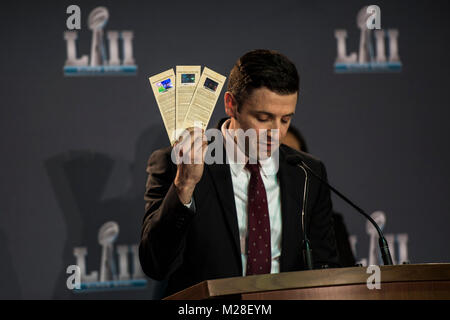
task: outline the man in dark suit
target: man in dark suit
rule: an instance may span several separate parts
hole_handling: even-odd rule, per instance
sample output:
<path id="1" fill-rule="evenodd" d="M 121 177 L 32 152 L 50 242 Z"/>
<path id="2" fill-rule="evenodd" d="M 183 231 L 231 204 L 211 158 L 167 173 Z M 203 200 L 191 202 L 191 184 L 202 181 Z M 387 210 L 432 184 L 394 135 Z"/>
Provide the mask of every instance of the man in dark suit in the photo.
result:
<path id="1" fill-rule="evenodd" d="M 157 280 L 168 279 L 167 295 L 208 279 L 221 278 L 301 270 L 305 268 L 302 253 L 303 228 L 305 229 L 311 243 L 315 267 L 337 266 L 337 253 L 332 221 L 332 207 L 329 190 L 316 179 L 309 178 L 306 206 L 306 218 L 303 225 L 301 217 L 305 177 L 302 170 L 286 161 L 287 156 L 293 154 L 300 155 L 307 165 L 326 178 L 326 171 L 323 162 L 307 154 L 277 143 L 285 136 L 296 107 L 299 88 L 299 78 L 295 65 L 282 54 L 267 50 L 255 50 L 247 53 L 238 60 L 230 73 L 227 91 L 224 96 L 225 111 L 229 117 L 218 126 L 225 142 L 220 145 L 223 157 L 214 163 L 173 163 L 173 153 L 193 157 L 200 152 L 202 161 L 209 148 L 207 139 L 201 136 L 203 143 L 194 144 L 195 130 L 189 127 L 188 135 L 178 141 L 175 148 L 170 147 L 155 151 L 149 159 L 147 171 L 149 175 L 145 194 L 146 208 L 139 251 L 142 270 L 150 277 Z M 231 133 L 239 129 L 245 132 L 254 130 L 258 133 L 267 131 L 267 140 L 246 141 L 242 148 Z M 235 150 L 243 156 L 244 162 L 236 161 L 236 153 L 232 158 L 228 146 L 237 144 Z M 188 148 L 178 149 L 183 142 Z M 256 158 L 252 152 L 255 148 L 258 152 Z"/>

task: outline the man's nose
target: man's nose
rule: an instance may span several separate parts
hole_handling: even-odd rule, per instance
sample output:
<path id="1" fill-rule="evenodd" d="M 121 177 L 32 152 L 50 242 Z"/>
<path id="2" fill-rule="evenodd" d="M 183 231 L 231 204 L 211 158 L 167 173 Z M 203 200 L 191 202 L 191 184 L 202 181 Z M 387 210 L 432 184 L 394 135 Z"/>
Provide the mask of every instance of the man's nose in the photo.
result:
<path id="1" fill-rule="evenodd" d="M 281 128 L 281 120 L 276 120 L 272 121 L 271 128 L 269 129 L 276 130 L 280 130 Z"/>
<path id="2" fill-rule="evenodd" d="M 268 137 L 268 139 L 273 140 L 273 142 L 277 141 L 280 139 L 281 129 L 281 122 L 279 121 L 273 121 L 272 125 L 270 129 L 267 133 Z"/>

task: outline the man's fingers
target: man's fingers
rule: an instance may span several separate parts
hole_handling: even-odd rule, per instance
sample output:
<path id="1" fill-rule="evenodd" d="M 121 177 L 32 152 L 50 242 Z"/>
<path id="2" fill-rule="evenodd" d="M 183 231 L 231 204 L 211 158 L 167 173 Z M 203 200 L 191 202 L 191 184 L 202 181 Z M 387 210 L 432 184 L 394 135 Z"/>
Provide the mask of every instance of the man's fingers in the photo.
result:
<path id="1" fill-rule="evenodd" d="M 204 141 L 202 145 L 202 157 L 203 161 L 205 159 L 205 155 L 208 148 L 208 141 Z"/>
<path id="2" fill-rule="evenodd" d="M 204 156 L 208 145 L 208 141 L 198 141 L 201 139 L 197 139 L 195 144 L 194 142 L 193 148 L 194 148 L 192 153 L 191 154 L 192 158 L 193 156 L 193 163 L 198 164 L 203 163 L 204 159 Z"/>
<path id="3" fill-rule="evenodd" d="M 190 139 L 185 139 L 177 144 L 177 151 L 180 158 L 182 158 L 182 162 L 186 164 L 192 163 L 199 164 L 203 161 L 206 148 L 207 148 L 208 142 L 205 135 L 200 135 L 196 137 L 191 136 Z"/>
<path id="4" fill-rule="evenodd" d="M 193 163 L 197 164 L 202 163 L 208 142 L 205 134 L 203 129 L 196 127 L 190 127 L 185 129 L 177 140 L 174 144 L 174 149 L 175 147 L 179 150 L 176 150 L 178 156 L 182 159 L 181 162 L 186 164 Z"/>

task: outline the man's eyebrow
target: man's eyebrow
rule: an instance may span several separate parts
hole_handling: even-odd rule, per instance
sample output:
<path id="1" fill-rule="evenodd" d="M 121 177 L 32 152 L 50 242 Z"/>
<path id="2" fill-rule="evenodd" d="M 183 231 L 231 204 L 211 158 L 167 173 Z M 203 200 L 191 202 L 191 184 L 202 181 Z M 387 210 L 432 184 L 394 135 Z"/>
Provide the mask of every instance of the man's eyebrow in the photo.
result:
<path id="1" fill-rule="evenodd" d="M 272 117 L 275 115 L 269 112 L 263 111 L 255 111 L 255 114 L 262 114 Z M 283 117 L 290 116 L 292 116 L 296 113 L 294 112 L 281 116 Z"/>

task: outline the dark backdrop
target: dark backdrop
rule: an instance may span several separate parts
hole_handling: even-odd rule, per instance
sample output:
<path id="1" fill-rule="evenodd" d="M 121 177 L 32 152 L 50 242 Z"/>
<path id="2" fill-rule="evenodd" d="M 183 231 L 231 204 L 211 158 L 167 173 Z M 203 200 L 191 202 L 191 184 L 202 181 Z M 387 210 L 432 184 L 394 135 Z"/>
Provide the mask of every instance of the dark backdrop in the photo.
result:
<path id="1" fill-rule="evenodd" d="M 409 256 L 412 263 L 449 262 L 450 156 L 447 140 L 449 136 L 449 49 L 448 1 L 313 1 L 142 1 L 66 1 L 2 2 L 0 13 L 1 35 L 0 182 L 0 298 L 79 298 L 65 288 L 67 265 L 76 263 L 72 251 L 75 246 L 88 246 L 88 271 L 99 269 L 100 248 L 97 242 L 97 230 L 105 221 L 116 220 L 122 228 L 117 243 L 130 245 L 139 241 L 140 225 L 144 212 L 143 198 L 146 160 L 152 151 L 169 143 L 147 77 L 177 65 L 198 64 L 227 75 L 236 59 L 247 51 L 258 47 L 280 50 L 295 62 L 301 75 L 301 92 L 294 123 L 306 137 L 311 153 L 322 159 L 327 166 L 330 181 L 369 212 L 381 210 L 387 214 L 386 233 L 409 233 Z M 87 27 L 87 16 L 93 8 L 102 5 L 109 9 L 110 18 L 105 30 L 134 30 L 134 54 L 139 70 L 135 77 L 104 77 L 64 78 L 62 68 L 67 55 L 63 33 L 66 29 L 66 7 L 71 4 L 80 5 L 82 13 L 82 26 L 77 43 L 78 55 L 90 53 L 91 32 Z M 337 53 L 334 29 L 347 29 L 347 51 L 358 51 L 359 33 L 355 23 L 357 10 L 368 4 L 380 5 L 382 28 L 399 28 L 399 52 L 403 67 L 402 73 L 392 74 L 335 74 L 332 67 Z M 358 258 L 367 257 L 368 243 L 364 220 L 339 200 L 333 199 L 336 210 L 343 213 L 349 232 L 358 236 Z M 84 294 L 82 298 L 157 298 L 160 284 L 150 281 L 148 290 Z M 210 127 L 225 115 L 221 96 L 212 117 Z"/>

